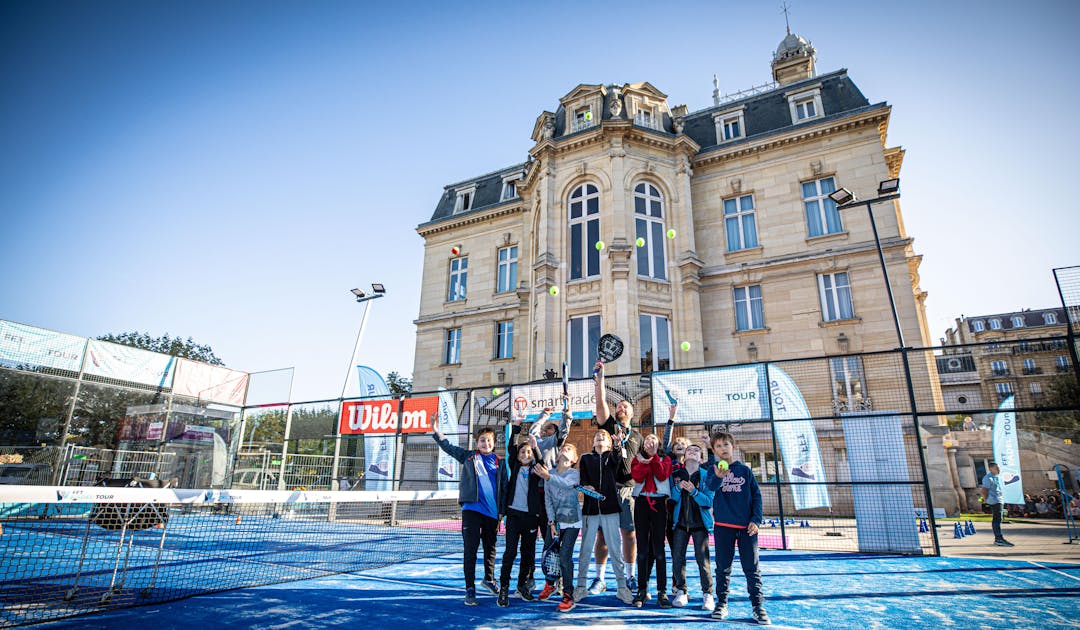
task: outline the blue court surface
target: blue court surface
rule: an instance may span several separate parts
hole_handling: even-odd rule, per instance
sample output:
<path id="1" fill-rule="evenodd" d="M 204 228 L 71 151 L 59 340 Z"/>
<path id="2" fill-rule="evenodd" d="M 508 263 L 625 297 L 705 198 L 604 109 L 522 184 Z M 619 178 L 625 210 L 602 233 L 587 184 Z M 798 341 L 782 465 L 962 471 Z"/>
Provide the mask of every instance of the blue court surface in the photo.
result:
<path id="1" fill-rule="evenodd" d="M 227 627 L 245 629 L 344 627 L 386 629 L 416 625 L 446 628 L 551 628 L 583 626 L 677 628 L 702 624 L 753 626 L 743 576 L 736 558 L 729 601 L 731 615 L 727 622 L 713 622 L 701 608 L 696 566 L 691 554 L 687 570 L 692 599 L 686 608 L 661 610 L 655 606 L 655 598 L 638 610 L 614 599 L 614 581 L 609 570 L 610 591 L 584 600 L 569 614 L 555 611 L 556 602 L 526 602 L 512 597 L 509 608 L 497 608 L 494 597 L 482 593 L 479 607 L 464 606 L 460 554 L 416 560 L 361 572 L 197 596 L 185 600 L 112 611 L 34 626 L 52 628 L 118 628 L 143 627 L 155 630 Z M 976 558 L 902 557 L 775 551 L 761 552 L 767 608 L 777 628 L 1049 628 L 1080 627 L 1080 565 Z"/>

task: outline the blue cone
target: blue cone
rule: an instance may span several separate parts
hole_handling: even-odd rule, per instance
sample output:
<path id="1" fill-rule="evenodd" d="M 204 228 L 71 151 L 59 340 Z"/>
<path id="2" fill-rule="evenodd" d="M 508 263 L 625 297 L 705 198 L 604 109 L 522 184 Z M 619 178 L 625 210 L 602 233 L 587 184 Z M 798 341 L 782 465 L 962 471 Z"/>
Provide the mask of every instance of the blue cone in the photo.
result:
<path id="1" fill-rule="evenodd" d="M 968 520 L 965 525 L 964 532 L 965 536 L 972 535 L 976 534 L 976 531 L 972 521 Z"/>
<path id="2" fill-rule="evenodd" d="M 959 522 L 954 522 L 954 539 L 963 539 L 965 535 L 963 530 Z"/>
<path id="3" fill-rule="evenodd" d="M 929 529 L 928 524 L 926 519 L 920 519 L 918 529 L 919 533 L 928 533 Z"/>

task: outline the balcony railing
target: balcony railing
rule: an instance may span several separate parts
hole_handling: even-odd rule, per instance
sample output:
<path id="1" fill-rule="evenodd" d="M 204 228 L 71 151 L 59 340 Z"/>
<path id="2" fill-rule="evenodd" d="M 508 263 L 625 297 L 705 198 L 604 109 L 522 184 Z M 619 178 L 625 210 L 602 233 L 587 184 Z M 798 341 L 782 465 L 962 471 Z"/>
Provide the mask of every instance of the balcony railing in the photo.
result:
<path id="1" fill-rule="evenodd" d="M 592 127 L 596 124 L 595 120 L 575 119 L 572 126 L 572 130 L 575 132 L 587 129 Z"/>
<path id="2" fill-rule="evenodd" d="M 1022 369 L 1024 375 L 1028 375 L 1043 374 L 1043 367 L 1026 367 Z"/>

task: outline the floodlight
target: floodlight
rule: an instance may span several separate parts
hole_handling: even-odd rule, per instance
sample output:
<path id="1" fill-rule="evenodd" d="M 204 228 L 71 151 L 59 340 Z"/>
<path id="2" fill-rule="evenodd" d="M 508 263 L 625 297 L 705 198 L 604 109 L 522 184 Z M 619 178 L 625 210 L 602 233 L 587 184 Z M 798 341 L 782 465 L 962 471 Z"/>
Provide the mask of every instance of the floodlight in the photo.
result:
<path id="1" fill-rule="evenodd" d="M 891 179 L 884 180 L 879 184 L 878 193 L 880 195 L 896 194 L 899 190 L 900 181 L 899 178 L 893 178 Z"/>
<path id="2" fill-rule="evenodd" d="M 842 206 L 855 200 L 855 195 L 849 190 L 845 188 L 841 188 L 828 195 L 835 203 Z"/>
<path id="3" fill-rule="evenodd" d="M 373 283 L 372 286 L 372 291 L 377 294 L 385 294 L 386 292 L 385 286 L 383 284 Z"/>

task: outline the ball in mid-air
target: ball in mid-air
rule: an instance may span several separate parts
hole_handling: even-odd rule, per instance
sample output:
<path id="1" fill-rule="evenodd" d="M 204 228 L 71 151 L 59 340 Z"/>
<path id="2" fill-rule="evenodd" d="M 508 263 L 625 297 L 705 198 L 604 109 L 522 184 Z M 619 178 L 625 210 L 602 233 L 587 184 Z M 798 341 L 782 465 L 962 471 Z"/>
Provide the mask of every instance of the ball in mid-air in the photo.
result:
<path id="1" fill-rule="evenodd" d="M 718 460 L 717 463 L 718 467 L 726 472 L 729 468 L 729 463 L 723 460 Z"/>
<path id="2" fill-rule="evenodd" d="M 595 244 L 595 248 L 599 251 L 604 249 L 606 244 L 602 241 L 597 241 Z"/>
<path id="3" fill-rule="evenodd" d="M 674 239 L 676 235 L 676 229 L 672 228 L 667 231 L 666 236 L 670 239 Z"/>
<path id="4" fill-rule="evenodd" d="M 499 388 L 494 388 L 491 390 L 492 396 L 496 397 L 500 395 L 501 391 Z"/>
<path id="5" fill-rule="evenodd" d="M 558 287 L 554 285 L 550 287 L 549 292 L 551 296 L 557 296 L 559 291 Z"/>
<path id="6" fill-rule="evenodd" d="M 691 347 L 691 344 L 687 341 L 683 341 L 680 346 L 683 351 L 689 351 Z"/>
<path id="7" fill-rule="evenodd" d="M 636 239 L 636 243 L 637 247 L 643 247 L 645 244 L 645 240 L 643 237 L 639 237 Z"/>
<path id="8" fill-rule="evenodd" d="M 453 246 L 451 249 L 451 253 L 453 256 L 457 256 L 461 253 L 461 249 L 457 246 Z"/>

